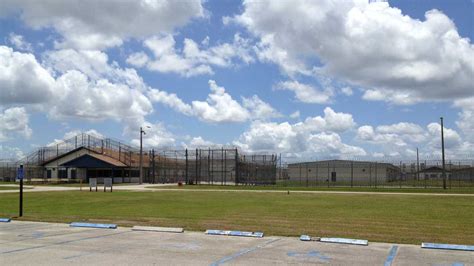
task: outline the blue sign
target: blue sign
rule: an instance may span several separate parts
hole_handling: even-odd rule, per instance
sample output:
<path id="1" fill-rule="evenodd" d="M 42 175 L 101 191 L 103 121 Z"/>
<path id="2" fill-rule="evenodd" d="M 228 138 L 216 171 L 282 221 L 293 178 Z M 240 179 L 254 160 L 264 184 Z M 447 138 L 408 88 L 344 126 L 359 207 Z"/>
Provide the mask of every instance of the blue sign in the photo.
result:
<path id="1" fill-rule="evenodd" d="M 19 180 L 22 180 L 24 177 L 24 172 L 22 167 L 21 167 L 17 169 L 17 177 L 15 177 Z"/>

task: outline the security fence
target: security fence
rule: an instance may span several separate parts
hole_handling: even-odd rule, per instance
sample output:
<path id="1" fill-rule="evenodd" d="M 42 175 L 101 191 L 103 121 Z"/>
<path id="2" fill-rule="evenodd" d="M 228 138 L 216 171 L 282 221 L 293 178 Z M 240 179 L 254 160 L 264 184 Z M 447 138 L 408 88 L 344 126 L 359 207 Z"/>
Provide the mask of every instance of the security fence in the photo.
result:
<path id="1" fill-rule="evenodd" d="M 238 149 L 234 148 L 211 148 L 201 149 L 167 150 L 153 150 L 149 152 L 149 167 L 147 168 L 146 181 L 153 183 L 173 183 L 180 182 L 188 184 L 215 184 L 226 185 L 233 184 L 256 185 L 265 185 L 276 184 L 277 168 L 277 155 L 245 155 L 240 153 Z"/>
<path id="2" fill-rule="evenodd" d="M 340 160 L 325 160 L 321 161 L 295 162 L 286 164 L 285 166 L 278 170 L 277 185 L 283 186 L 328 187 L 397 187 L 401 188 L 408 187 L 428 188 L 437 187 L 442 187 L 445 178 L 447 187 L 470 187 L 474 188 L 474 161 L 470 160 L 454 160 L 446 161 L 444 170 L 441 161 L 436 160 L 422 161 L 362 161 Z"/>

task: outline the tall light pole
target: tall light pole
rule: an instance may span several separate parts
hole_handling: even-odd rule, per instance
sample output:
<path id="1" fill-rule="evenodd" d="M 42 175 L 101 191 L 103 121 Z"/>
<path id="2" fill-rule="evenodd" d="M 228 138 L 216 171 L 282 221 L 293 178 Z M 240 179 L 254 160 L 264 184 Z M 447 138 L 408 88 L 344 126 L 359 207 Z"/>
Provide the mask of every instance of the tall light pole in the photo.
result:
<path id="1" fill-rule="evenodd" d="M 417 174 L 416 176 L 418 182 L 419 180 L 419 174 L 420 170 L 419 159 L 419 153 L 418 146 L 416 150 L 417 152 Z"/>
<path id="2" fill-rule="evenodd" d="M 140 127 L 140 149 L 139 166 L 139 184 L 142 184 L 143 182 L 143 147 L 142 142 L 143 144 L 142 136 L 147 134 L 146 133 L 143 129 L 144 128 Z M 150 128 L 148 125 L 147 128 Z"/>
<path id="3" fill-rule="evenodd" d="M 442 164 L 443 170 L 442 174 L 443 182 L 443 189 L 445 189 L 447 188 L 446 183 L 446 179 L 445 162 L 445 155 L 444 138 L 444 132 L 443 117 L 440 117 L 441 125 L 441 138 L 442 156 Z"/>

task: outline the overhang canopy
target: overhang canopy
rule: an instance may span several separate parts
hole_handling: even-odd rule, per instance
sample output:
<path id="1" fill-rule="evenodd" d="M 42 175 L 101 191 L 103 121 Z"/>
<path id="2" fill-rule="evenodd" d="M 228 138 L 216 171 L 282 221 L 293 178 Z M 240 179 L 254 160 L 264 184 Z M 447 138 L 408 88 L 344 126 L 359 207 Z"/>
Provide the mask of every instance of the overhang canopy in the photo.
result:
<path id="1" fill-rule="evenodd" d="M 81 156 L 69 161 L 59 165 L 65 167 L 86 168 L 122 168 L 127 166 L 124 163 L 104 155 L 96 154 L 90 153 L 92 154 L 85 154 Z"/>

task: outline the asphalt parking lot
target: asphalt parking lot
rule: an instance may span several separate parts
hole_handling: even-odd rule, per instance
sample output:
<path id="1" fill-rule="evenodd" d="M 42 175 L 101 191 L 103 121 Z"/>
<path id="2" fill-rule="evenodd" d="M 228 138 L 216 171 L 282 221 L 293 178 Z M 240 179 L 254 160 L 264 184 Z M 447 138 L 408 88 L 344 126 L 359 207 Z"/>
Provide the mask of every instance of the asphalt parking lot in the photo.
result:
<path id="1" fill-rule="evenodd" d="M 371 243 L 367 246 L 360 246 L 301 241 L 297 238 L 270 236 L 254 238 L 206 235 L 202 232 L 168 233 L 133 231 L 129 228 L 107 229 L 83 228 L 70 227 L 66 224 L 13 221 L 9 223 L 0 223 L 0 265 L 32 265 L 96 264 L 171 265 L 221 265 L 225 264 L 256 265 L 285 264 L 369 265 L 456 265 L 474 265 L 474 252 L 464 251 L 437 250 L 423 249 L 420 246 L 382 243 Z"/>

